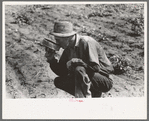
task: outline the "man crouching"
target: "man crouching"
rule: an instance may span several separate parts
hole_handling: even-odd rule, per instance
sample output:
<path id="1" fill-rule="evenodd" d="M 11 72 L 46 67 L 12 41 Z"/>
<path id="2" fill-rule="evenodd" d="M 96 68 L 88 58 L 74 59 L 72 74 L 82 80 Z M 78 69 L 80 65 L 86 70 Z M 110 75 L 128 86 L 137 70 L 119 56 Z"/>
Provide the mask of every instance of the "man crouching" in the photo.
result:
<path id="1" fill-rule="evenodd" d="M 113 68 L 105 53 L 102 48 L 100 44 L 92 38 L 88 36 L 82 36 L 77 33 L 77 32 L 73 31 L 73 24 L 67 21 L 59 21 L 61 22 L 56 22 L 54 25 L 54 31 L 50 34 L 54 35 L 57 44 L 59 44 L 64 50 L 59 60 L 54 56 L 51 58 L 49 58 L 49 53 L 47 47 L 45 56 L 47 57 L 47 60 L 50 64 L 51 69 L 60 77 L 55 77 L 54 83 L 56 87 L 61 89 L 73 95 L 77 98 L 83 98 L 100 97 L 102 93 L 102 92 L 106 92 L 110 90 L 112 87 L 113 83 L 112 79 L 109 78 L 109 74 L 113 73 Z"/>

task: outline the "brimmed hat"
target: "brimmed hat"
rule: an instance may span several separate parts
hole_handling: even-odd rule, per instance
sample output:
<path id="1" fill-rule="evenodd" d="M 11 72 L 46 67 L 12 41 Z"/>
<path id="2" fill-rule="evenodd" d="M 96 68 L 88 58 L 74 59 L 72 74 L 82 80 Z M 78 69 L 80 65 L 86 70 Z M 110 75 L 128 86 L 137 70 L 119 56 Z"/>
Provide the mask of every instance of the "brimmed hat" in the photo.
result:
<path id="1" fill-rule="evenodd" d="M 55 36 L 62 37 L 67 37 L 75 34 L 78 32 L 73 31 L 73 26 L 71 22 L 65 21 L 61 21 L 59 22 L 55 22 L 54 27 L 54 31 L 49 34 L 51 34 Z"/>

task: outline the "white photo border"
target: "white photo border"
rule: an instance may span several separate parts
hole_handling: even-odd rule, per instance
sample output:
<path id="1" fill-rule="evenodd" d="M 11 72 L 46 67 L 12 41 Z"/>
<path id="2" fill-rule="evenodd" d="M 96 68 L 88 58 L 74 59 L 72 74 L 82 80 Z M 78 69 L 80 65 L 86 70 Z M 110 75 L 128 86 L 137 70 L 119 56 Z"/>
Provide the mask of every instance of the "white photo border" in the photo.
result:
<path id="1" fill-rule="evenodd" d="M 145 87 L 145 95 L 144 97 L 126 98 L 114 98 L 92 99 L 81 99 L 84 101 L 80 103 L 78 102 L 70 102 L 70 99 L 16 99 L 6 99 L 5 96 L 5 5 L 9 5 L 34 4 L 73 4 L 85 4 L 89 3 L 90 4 L 103 4 L 101 3 L 111 4 L 111 2 L 85 2 L 87 1 L 81 2 L 70 2 L 66 1 L 60 2 L 51 2 L 53 1 L 47 2 L 37 2 L 31 1 L 27 2 L 17 1 L 14 2 L 3 2 L 2 5 L 3 6 L 2 13 L 3 18 L 2 23 L 2 35 L 3 39 L 2 46 L 2 59 L 3 57 L 2 64 L 2 85 L 2 118 L 5 119 L 147 119 L 147 64 L 147 11 L 147 2 L 133 2 L 134 5 L 134 3 L 142 3 L 144 4 L 145 22 L 144 26 L 145 32 L 144 31 L 145 45 L 145 57 L 144 61 L 145 65 Z M 112 4 L 127 3 L 132 3 L 132 2 L 126 1 L 128 2 L 112 2 Z"/>

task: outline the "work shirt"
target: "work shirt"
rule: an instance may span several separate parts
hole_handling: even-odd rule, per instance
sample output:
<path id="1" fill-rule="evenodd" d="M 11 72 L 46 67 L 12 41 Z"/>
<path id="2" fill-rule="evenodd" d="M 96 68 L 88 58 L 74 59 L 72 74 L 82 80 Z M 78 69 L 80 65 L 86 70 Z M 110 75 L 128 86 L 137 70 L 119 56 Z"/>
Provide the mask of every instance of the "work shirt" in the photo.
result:
<path id="1" fill-rule="evenodd" d="M 113 68 L 103 49 L 99 43 L 91 37 L 87 36 L 81 36 L 77 34 L 76 33 L 76 38 L 75 45 L 72 47 L 69 46 L 69 44 L 65 50 L 64 50 L 62 55 L 58 63 L 55 59 L 54 61 L 54 59 L 50 61 L 50 66 L 51 68 L 57 75 L 62 76 L 66 76 L 68 74 L 68 70 L 66 64 L 67 62 L 73 58 L 78 58 L 82 60 L 84 62 L 89 66 L 93 68 L 96 72 L 109 74 L 113 72 Z"/>

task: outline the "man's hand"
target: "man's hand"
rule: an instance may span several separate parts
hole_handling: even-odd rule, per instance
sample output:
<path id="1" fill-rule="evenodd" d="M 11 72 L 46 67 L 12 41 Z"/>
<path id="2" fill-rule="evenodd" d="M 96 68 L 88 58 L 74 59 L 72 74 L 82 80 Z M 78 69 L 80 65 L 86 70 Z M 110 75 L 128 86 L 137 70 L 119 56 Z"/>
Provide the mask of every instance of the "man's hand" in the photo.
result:
<path id="1" fill-rule="evenodd" d="M 56 59 L 58 61 L 60 59 L 60 55 L 58 51 L 52 51 L 48 50 L 47 52 L 46 50 L 45 57 L 46 57 L 48 62 L 49 62 L 54 59 Z"/>
<path id="2" fill-rule="evenodd" d="M 67 65 L 68 70 L 70 70 L 74 67 L 75 69 L 75 67 L 80 65 L 81 66 L 85 66 L 85 64 L 81 59 L 77 58 L 73 58 L 69 61 L 68 61 L 66 65 Z"/>

